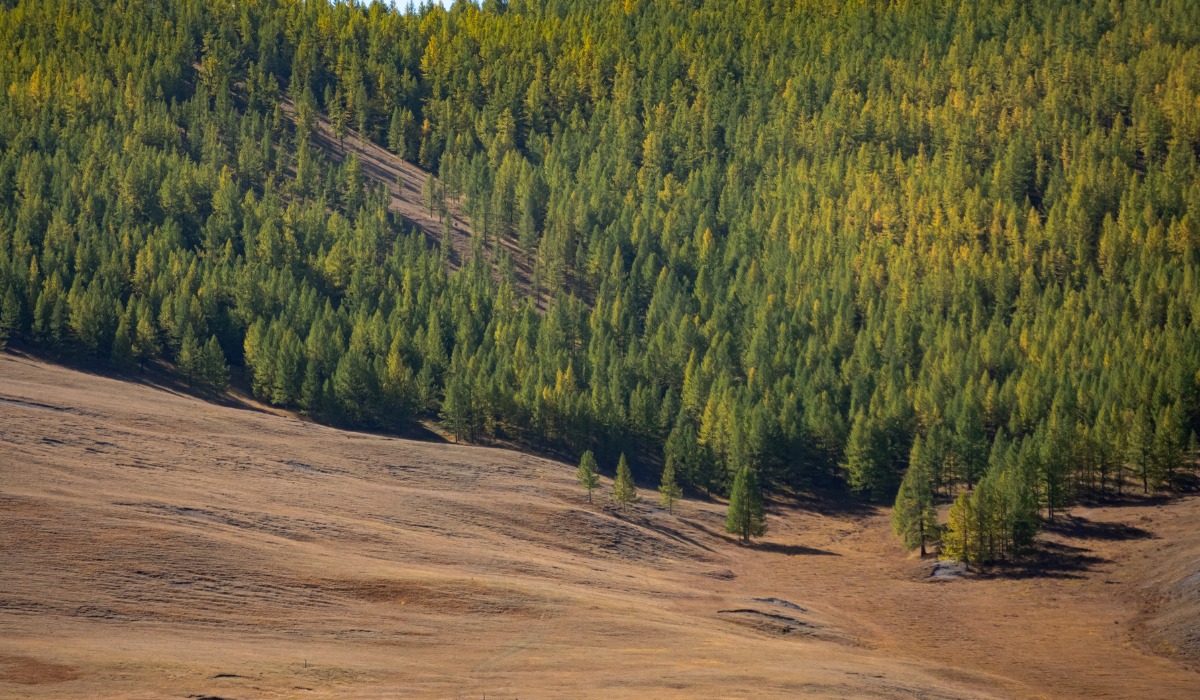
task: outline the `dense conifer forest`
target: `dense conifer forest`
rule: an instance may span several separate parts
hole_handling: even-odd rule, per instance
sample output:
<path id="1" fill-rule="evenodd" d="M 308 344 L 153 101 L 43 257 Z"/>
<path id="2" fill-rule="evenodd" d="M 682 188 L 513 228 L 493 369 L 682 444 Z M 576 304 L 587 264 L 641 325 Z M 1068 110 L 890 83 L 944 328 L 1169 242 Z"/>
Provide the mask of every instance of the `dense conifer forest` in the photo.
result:
<path id="1" fill-rule="evenodd" d="M 969 561 L 1010 555 L 1028 546 L 1041 521 L 1082 498 L 1171 486 L 1184 476 L 1200 419 L 1200 2 L 937 1 L 829 3 L 737 0 L 491 1 L 410 9 L 323 0 L 0 0 L 0 335 L 46 354 L 129 370 L 162 358 L 193 384 L 223 388 L 232 369 L 264 400 L 340 425 L 390 430 L 433 419 L 464 440 L 500 439 L 577 456 L 590 449 L 606 471 L 624 454 L 637 478 L 727 495 L 735 483 L 774 488 L 842 483 L 865 498 L 898 503 L 896 529 L 913 548 L 924 544 L 934 503 L 955 498 L 944 550 Z M 440 176 L 427 195 L 432 210 L 459 199 L 471 221 L 471 254 L 451 271 L 449 237 L 436 244 L 387 211 L 388 197 L 352 154 L 336 158 L 313 138 L 318 119 L 372 141 Z"/>

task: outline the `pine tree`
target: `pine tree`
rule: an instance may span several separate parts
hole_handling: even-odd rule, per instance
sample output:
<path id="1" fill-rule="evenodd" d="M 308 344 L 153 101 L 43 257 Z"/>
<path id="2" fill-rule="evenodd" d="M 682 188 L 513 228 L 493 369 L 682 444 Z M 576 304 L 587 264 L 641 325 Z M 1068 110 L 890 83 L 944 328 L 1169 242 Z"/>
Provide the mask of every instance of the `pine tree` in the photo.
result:
<path id="1" fill-rule="evenodd" d="M 1132 423 L 1129 427 L 1128 448 L 1128 461 L 1137 467 L 1142 480 L 1144 493 L 1149 493 L 1149 479 L 1154 449 L 1154 440 L 1155 430 L 1146 408 L 1134 412 Z"/>
<path id="2" fill-rule="evenodd" d="M 135 336 L 133 340 L 133 352 L 138 361 L 143 372 L 147 361 L 155 359 L 159 355 L 160 347 L 157 330 L 151 317 L 148 306 L 143 306 L 138 310 Z"/>
<path id="3" fill-rule="evenodd" d="M 968 566 L 977 560 L 979 555 L 979 534 L 977 530 L 976 507 L 973 492 L 962 492 L 950 508 L 946 529 L 942 538 L 941 553 L 943 557 L 959 561 Z"/>
<path id="4" fill-rule="evenodd" d="M 665 466 L 663 470 L 659 487 L 659 498 L 661 506 L 667 509 L 669 513 L 673 513 L 673 505 L 680 500 L 682 496 L 682 489 L 676 480 L 674 465 L 669 461 Z"/>
<path id="5" fill-rule="evenodd" d="M 857 492 L 869 494 L 876 498 L 882 497 L 888 488 L 888 480 L 885 465 L 876 443 L 877 435 L 874 421 L 861 410 L 855 417 L 846 446 L 844 458 L 841 466 L 851 487 Z"/>
<path id="6" fill-rule="evenodd" d="M 625 511 L 629 505 L 636 503 L 639 498 L 631 472 L 624 454 L 622 453 L 619 459 L 612 491 L 612 499 Z"/>
<path id="7" fill-rule="evenodd" d="M 918 436 L 914 441 L 910 456 L 909 467 L 901 483 L 897 496 L 892 516 L 894 533 L 903 539 L 905 547 L 909 549 L 920 547 L 922 557 L 926 555 L 926 542 L 934 537 L 937 530 L 937 511 L 933 499 L 932 474 L 927 461 L 923 454 L 922 438 Z"/>
<path id="8" fill-rule="evenodd" d="M 112 362 L 118 369 L 127 369 L 132 365 L 134 358 L 130 324 L 132 313 L 121 314 L 114 337 L 111 355 Z"/>
<path id="9" fill-rule="evenodd" d="M 1185 427 L 1182 421 L 1182 408 L 1178 406 L 1167 406 L 1163 410 L 1157 423 L 1154 439 L 1154 481 L 1169 487 L 1173 484 L 1178 470 L 1182 466 L 1186 447 L 1185 438 Z"/>
<path id="10" fill-rule="evenodd" d="M 587 491 L 588 497 L 588 504 L 592 503 L 592 493 L 599 485 L 598 465 L 591 450 L 588 450 L 583 453 L 576 475 L 581 486 Z"/>
<path id="11" fill-rule="evenodd" d="M 471 389 L 464 378 L 455 374 L 448 374 L 441 414 L 443 421 L 450 432 L 454 434 L 456 442 L 461 442 L 463 438 L 471 434 L 471 430 L 473 423 L 472 414 L 473 410 Z"/>
<path id="12" fill-rule="evenodd" d="M 343 416 L 353 421 L 371 422 L 375 419 L 376 398 L 378 394 L 378 382 L 369 359 L 364 351 L 358 348 L 352 348 L 343 355 L 331 377 L 334 396 Z"/>
<path id="13" fill-rule="evenodd" d="M 216 337 L 212 335 L 201 351 L 200 372 L 204 382 L 210 389 L 220 392 L 228 386 L 228 371 L 224 353 Z"/>
<path id="14" fill-rule="evenodd" d="M 762 536 L 766 531 L 766 523 L 764 509 L 756 471 L 748 466 L 744 466 L 736 474 L 730 495 L 727 514 L 726 531 L 740 537 L 744 543 L 749 543 L 751 536 Z"/>
<path id="15" fill-rule="evenodd" d="M 190 387 L 200 373 L 201 363 L 201 348 L 190 325 L 184 333 L 177 357 L 177 365 L 186 378 Z"/>
<path id="16" fill-rule="evenodd" d="M 1187 459 L 1190 464 L 1190 470 L 1193 477 L 1195 477 L 1198 467 L 1200 467 L 1200 441 L 1198 441 L 1196 433 L 1192 432 L 1189 438 L 1187 450 Z"/>
<path id="17" fill-rule="evenodd" d="M 403 159 L 410 157 L 408 142 L 413 116 L 409 109 L 397 107 L 392 111 L 388 134 L 388 148 L 399 157 Z"/>
<path id="18" fill-rule="evenodd" d="M 0 308 L 0 349 L 6 347 L 8 339 L 19 331 L 21 312 L 20 303 L 13 289 L 8 286 Z"/>

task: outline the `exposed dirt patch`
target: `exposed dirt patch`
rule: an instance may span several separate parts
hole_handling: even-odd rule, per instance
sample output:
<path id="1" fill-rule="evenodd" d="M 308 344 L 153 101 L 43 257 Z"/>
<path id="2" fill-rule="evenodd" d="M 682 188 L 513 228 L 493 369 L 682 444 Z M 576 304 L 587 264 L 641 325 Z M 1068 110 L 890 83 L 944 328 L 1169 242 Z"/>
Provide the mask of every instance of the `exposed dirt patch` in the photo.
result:
<path id="1" fill-rule="evenodd" d="M 416 608 L 451 614 L 518 615 L 545 614 L 547 598 L 515 589 L 476 581 L 454 579 L 435 581 L 428 580 L 374 579 L 369 580 L 347 579 L 332 579 L 313 583 L 317 587 L 363 601 Z"/>
<path id="2" fill-rule="evenodd" d="M 48 663 L 28 656 L 6 655 L 0 655 L 0 681 L 24 685 L 34 685 L 60 683 L 77 679 L 82 675 L 78 670 L 68 665 L 57 663 Z"/>

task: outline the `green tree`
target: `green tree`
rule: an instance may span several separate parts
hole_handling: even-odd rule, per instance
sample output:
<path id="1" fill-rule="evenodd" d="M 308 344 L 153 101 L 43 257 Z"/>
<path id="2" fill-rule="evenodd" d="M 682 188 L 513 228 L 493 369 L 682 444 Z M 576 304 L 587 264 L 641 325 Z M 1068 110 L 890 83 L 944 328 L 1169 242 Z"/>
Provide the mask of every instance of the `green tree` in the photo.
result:
<path id="1" fill-rule="evenodd" d="M 157 329 L 147 310 L 146 314 L 139 311 L 133 347 L 134 352 L 143 370 L 147 361 L 157 358 L 160 352 L 160 347 Z"/>
<path id="2" fill-rule="evenodd" d="M 621 507 L 622 511 L 627 510 L 628 506 L 637 502 L 639 498 L 630 468 L 623 452 L 619 459 L 612 491 L 612 499 Z"/>
<path id="3" fill-rule="evenodd" d="M 947 524 L 942 538 L 941 555 L 946 558 L 959 561 L 968 566 L 973 562 L 977 562 L 980 554 L 980 541 L 975 500 L 972 492 L 962 492 L 950 508 Z"/>
<path id="4" fill-rule="evenodd" d="M 228 370 L 224 353 L 216 337 L 212 335 L 202 349 L 200 355 L 200 373 L 205 384 L 211 389 L 219 392 L 224 390 L 228 385 Z"/>
<path id="5" fill-rule="evenodd" d="M 132 313 L 121 314 L 113 341 L 111 355 L 112 362 L 118 369 L 127 369 L 132 366 L 134 359 L 133 347 L 130 329 Z"/>
<path id="6" fill-rule="evenodd" d="M 750 538 L 764 535 L 767 529 L 763 502 L 756 471 L 750 467 L 744 466 L 736 474 L 730 494 L 726 523 L 726 531 L 741 538 L 744 543 L 749 543 Z"/>
<path id="7" fill-rule="evenodd" d="M 878 429 L 875 422 L 861 410 L 855 417 L 847 442 L 844 456 L 841 466 L 851 487 L 858 492 L 868 494 L 875 498 L 882 498 L 891 487 L 892 483 L 886 462 L 880 451 Z"/>
<path id="8" fill-rule="evenodd" d="M 186 378 L 190 386 L 201 374 L 202 361 L 201 348 L 190 326 L 189 326 L 184 333 L 177 357 L 177 365 Z"/>
<path id="9" fill-rule="evenodd" d="M 936 537 L 938 527 L 936 506 L 934 502 L 932 484 L 933 474 L 923 453 L 922 439 L 919 435 L 915 440 L 910 454 L 909 467 L 900 485 L 892 515 L 894 533 L 903 539 L 905 547 L 909 549 L 919 547 L 922 558 L 926 555 L 926 542 Z"/>
<path id="10" fill-rule="evenodd" d="M 669 513 L 673 513 L 673 507 L 682 497 L 682 489 L 676 479 L 674 465 L 669 461 L 664 467 L 661 477 L 661 481 L 659 487 L 659 499 L 661 506 L 667 509 Z"/>
<path id="11" fill-rule="evenodd" d="M 445 389 L 445 398 L 442 404 L 442 419 L 447 428 L 455 437 L 456 442 L 461 442 L 464 437 L 473 437 L 474 413 L 473 397 L 471 388 L 462 376 L 450 374 Z"/>
<path id="12" fill-rule="evenodd" d="M 587 450 L 583 454 L 576 473 L 577 478 L 581 486 L 587 491 L 588 499 L 588 504 L 592 503 L 592 493 L 600 484 L 598 469 L 598 465 L 591 450 Z"/>
<path id="13" fill-rule="evenodd" d="M 0 304 L 0 350 L 5 347 L 9 338 L 19 331 L 21 324 L 21 306 L 13 287 L 8 287 Z"/>
<path id="14" fill-rule="evenodd" d="M 1129 427 L 1127 460 L 1136 467 L 1143 483 L 1143 493 L 1149 493 L 1150 474 L 1153 464 L 1155 430 L 1147 411 L 1143 409 L 1133 413 L 1132 422 Z"/>
<path id="15" fill-rule="evenodd" d="M 392 112 L 388 133 L 388 146 L 391 151 L 401 158 L 407 158 L 411 155 L 409 143 L 413 119 L 413 113 L 405 108 L 397 107 Z"/>

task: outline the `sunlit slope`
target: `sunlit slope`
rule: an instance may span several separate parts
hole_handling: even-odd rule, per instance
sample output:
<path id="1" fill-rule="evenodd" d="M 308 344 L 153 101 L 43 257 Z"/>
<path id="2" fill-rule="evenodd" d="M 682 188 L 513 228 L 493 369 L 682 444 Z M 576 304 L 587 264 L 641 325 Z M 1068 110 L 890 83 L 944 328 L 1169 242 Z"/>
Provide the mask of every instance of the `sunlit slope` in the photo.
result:
<path id="1" fill-rule="evenodd" d="M 760 547 L 745 550 L 724 535 L 721 505 L 687 501 L 674 517 L 646 503 L 625 517 L 585 498 L 573 481 L 573 467 L 510 451 L 409 441 L 335 430 L 270 413 L 219 406 L 158 388 L 67 370 L 23 357 L 0 358 L 0 694 L 6 697 L 193 696 L 239 697 L 516 696 L 883 696 L 959 697 L 1096 696 L 1186 697 L 1199 678 L 1174 661 L 1144 652 L 1131 635 L 1136 613 L 1121 595 L 1137 593 L 1134 580 L 1105 584 L 1135 553 L 1156 545 L 1154 539 L 1105 540 L 1099 560 L 1065 577 L 929 583 L 926 565 L 903 555 L 889 533 L 885 512 L 777 506 L 770 514 L 771 531 Z M 1168 506 L 1182 528 L 1189 503 Z"/>

